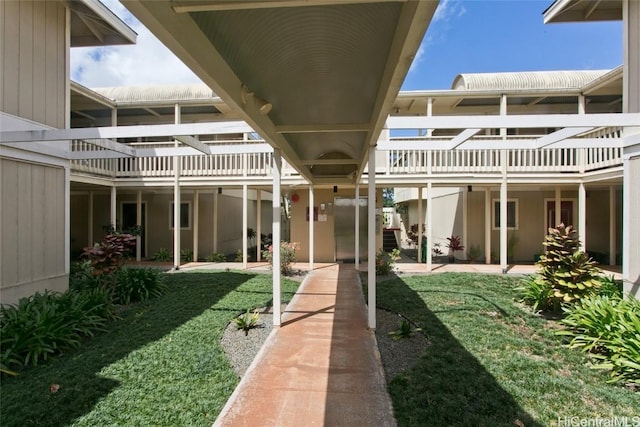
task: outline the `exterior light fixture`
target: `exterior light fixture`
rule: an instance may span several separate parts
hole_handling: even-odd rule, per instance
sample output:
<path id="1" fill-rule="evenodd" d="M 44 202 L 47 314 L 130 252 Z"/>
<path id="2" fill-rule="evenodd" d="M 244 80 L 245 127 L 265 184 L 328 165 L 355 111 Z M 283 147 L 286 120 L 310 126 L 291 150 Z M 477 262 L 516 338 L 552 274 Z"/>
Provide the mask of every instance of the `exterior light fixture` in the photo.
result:
<path id="1" fill-rule="evenodd" d="M 246 85 L 241 85 L 241 98 L 244 105 L 248 105 L 251 101 L 261 115 L 265 115 L 269 113 L 272 108 L 272 104 L 261 98 L 257 96 L 254 92 L 250 91 Z"/>

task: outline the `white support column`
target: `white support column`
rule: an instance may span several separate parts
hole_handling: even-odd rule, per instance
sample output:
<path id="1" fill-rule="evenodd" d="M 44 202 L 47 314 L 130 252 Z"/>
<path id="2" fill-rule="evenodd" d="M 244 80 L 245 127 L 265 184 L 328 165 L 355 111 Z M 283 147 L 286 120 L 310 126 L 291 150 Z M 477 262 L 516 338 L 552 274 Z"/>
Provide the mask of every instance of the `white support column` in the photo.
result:
<path id="1" fill-rule="evenodd" d="M 426 115 L 427 117 L 431 117 L 433 113 L 433 98 L 428 96 L 427 100 L 426 111 Z M 431 137 L 432 135 L 433 130 L 431 129 L 427 129 L 426 134 L 427 137 Z"/>
<path id="2" fill-rule="evenodd" d="M 354 259 L 355 270 L 358 271 L 360 263 L 360 238 L 359 234 L 360 222 L 360 192 L 359 185 L 360 184 L 356 183 L 355 188 L 355 261 Z"/>
<path id="3" fill-rule="evenodd" d="M 247 245 L 248 237 L 247 231 L 248 227 L 248 186 L 245 184 L 243 184 L 242 189 L 242 228 L 243 226 L 242 235 L 242 255 L 243 269 L 247 269 L 248 257 L 248 243 Z"/>
<path id="4" fill-rule="evenodd" d="M 614 186 L 610 186 L 609 189 L 609 255 L 609 266 L 616 266 L 616 224 L 616 195 Z"/>
<path id="5" fill-rule="evenodd" d="M 491 196 L 491 188 L 486 186 L 485 191 L 485 264 L 491 264 L 491 247 L 492 221 L 492 212 L 493 204 Z"/>
<path id="6" fill-rule="evenodd" d="M 274 149 L 273 156 L 273 166 L 272 170 L 273 176 L 272 192 L 273 196 L 272 207 L 272 232 L 273 236 L 272 241 L 273 247 L 272 258 L 273 306 L 273 326 L 280 326 L 281 322 L 281 277 L 280 266 L 281 218 L 281 209 L 280 204 L 281 194 L 280 187 L 282 163 L 281 157 L 281 153 L 279 149 Z"/>
<path id="7" fill-rule="evenodd" d="M 93 232 L 94 224 L 93 218 L 94 216 L 94 206 L 93 191 L 89 191 L 88 200 L 88 242 L 87 246 L 92 247 L 94 244 L 94 236 Z"/>
<path id="8" fill-rule="evenodd" d="M 555 192 L 555 215 L 554 219 L 555 223 L 551 225 L 554 229 L 555 228 L 562 223 L 561 214 L 561 188 L 557 186 L 556 185 Z M 567 225 L 571 225 L 569 224 L 564 224 Z M 545 231 L 548 232 L 548 230 Z"/>
<path id="9" fill-rule="evenodd" d="M 580 251 L 586 251 L 586 192 L 585 188 L 584 183 L 580 182 L 578 190 L 578 235 L 580 242 Z"/>
<path id="10" fill-rule="evenodd" d="M 433 237 L 433 198 L 432 183 L 430 180 L 427 182 L 426 219 L 427 223 L 426 228 L 427 237 L 426 256 L 426 271 L 430 273 L 432 270 L 432 259 Z"/>
<path id="11" fill-rule="evenodd" d="M 622 225 L 623 235 L 623 246 L 622 255 L 624 291 L 640 298 L 640 185 L 640 147 L 635 145 L 624 147 L 623 154 L 623 221 Z M 640 28 L 637 24 L 640 20 L 640 2 L 632 0 L 622 0 L 623 18 L 623 113 L 640 113 Z M 622 134 L 626 137 L 640 132 L 640 127 L 625 127 Z"/>
<path id="12" fill-rule="evenodd" d="M 256 193 L 256 243 L 256 258 L 257 262 L 261 262 L 261 245 L 262 239 L 261 241 L 262 229 L 261 222 L 262 214 L 261 190 L 257 188 Z"/>
<path id="13" fill-rule="evenodd" d="M 418 245 L 418 263 L 422 263 L 422 247 L 421 243 L 423 234 L 422 229 L 424 215 L 423 210 L 423 188 L 420 186 L 418 186 L 418 231 L 417 229 L 418 237 L 417 243 Z"/>
<path id="14" fill-rule="evenodd" d="M 579 94 L 578 99 L 578 114 L 586 114 L 586 99 L 584 95 L 583 94 Z"/>
<path id="15" fill-rule="evenodd" d="M 199 245 L 199 190 L 194 190 L 193 213 L 193 261 L 196 262 L 198 261 L 199 253 L 199 249 L 198 251 Z"/>
<path id="16" fill-rule="evenodd" d="M 218 248 L 218 211 L 219 195 L 216 189 L 213 194 L 213 233 L 213 252 L 217 254 Z"/>
<path id="17" fill-rule="evenodd" d="M 465 190 L 463 186 L 463 201 L 462 199 L 463 205 L 463 229 L 462 244 L 465 248 L 465 252 L 469 250 L 468 241 L 468 217 L 467 219 L 468 211 L 468 190 Z M 467 258 L 465 253 L 464 255 L 465 259 Z"/>
<path id="18" fill-rule="evenodd" d="M 367 217 L 368 223 L 368 269 L 367 274 L 368 304 L 368 325 L 370 329 L 375 330 L 376 326 L 376 273 L 375 269 L 376 251 L 376 198 L 375 175 L 375 149 L 371 147 L 369 151 L 368 170 L 368 213 Z"/>
<path id="19" fill-rule="evenodd" d="M 309 259 L 308 261 L 309 265 L 309 269 L 311 272 L 314 268 L 314 212 L 314 189 L 312 184 L 310 184 L 308 189 L 309 193 L 308 213 L 309 221 L 309 230 L 308 228 L 309 236 Z"/>
<path id="20" fill-rule="evenodd" d="M 65 252 L 64 256 L 65 274 L 70 274 L 71 257 L 70 253 L 71 243 L 70 238 L 71 232 L 70 209 L 70 199 L 71 195 L 70 186 L 70 167 L 66 166 L 64 169 L 65 182 L 64 195 L 64 201 L 65 205 L 64 210 L 64 230 L 65 234 L 64 243 L 64 248 Z"/>
<path id="21" fill-rule="evenodd" d="M 136 225 L 141 232 L 140 226 L 141 228 L 142 222 L 142 191 L 138 189 L 136 200 Z M 140 233 L 136 237 L 136 261 L 141 261 L 141 254 L 142 238 Z"/>
<path id="22" fill-rule="evenodd" d="M 173 250 L 174 254 L 174 269 L 179 271 L 180 265 L 180 258 L 181 242 L 180 244 L 181 230 L 180 226 L 181 224 L 180 212 L 181 196 L 180 191 L 181 157 L 177 156 L 173 156 L 174 176 L 174 246 Z M 180 106 L 175 103 L 174 114 L 175 125 L 180 123 Z M 173 146 L 178 147 L 179 143 L 176 139 Z"/>
<path id="23" fill-rule="evenodd" d="M 110 224 L 114 229 L 116 228 L 117 220 L 117 216 L 116 195 L 116 187 L 112 185 L 111 189 L 110 200 Z"/>
<path id="24" fill-rule="evenodd" d="M 504 178 L 500 187 L 500 259 L 501 269 L 502 273 L 506 273 L 508 260 L 507 259 L 507 229 L 508 225 L 507 210 L 507 182 Z"/>

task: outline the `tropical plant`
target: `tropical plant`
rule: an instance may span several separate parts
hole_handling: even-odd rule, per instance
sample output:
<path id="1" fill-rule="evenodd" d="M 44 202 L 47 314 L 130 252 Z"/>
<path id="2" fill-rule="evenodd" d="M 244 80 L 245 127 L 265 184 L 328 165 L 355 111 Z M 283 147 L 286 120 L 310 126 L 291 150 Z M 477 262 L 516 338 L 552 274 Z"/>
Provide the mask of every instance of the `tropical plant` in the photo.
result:
<path id="1" fill-rule="evenodd" d="M 243 330 L 247 337 L 249 330 L 255 328 L 259 326 L 259 313 L 256 309 L 252 314 L 248 308 L 246 313 L 239 316 L 234 319 L 233 320 L 238 330 Z"/>
<path id="2" fill-rule="evenodd" d="M 584 252 L 579 251 L 579 241 L 572 227 L 561 224 L 556 228 L 550 228 L 543 244 L 547 247 L 547 253 L 542 255 L 538 263 L 540 277 L 550 285 L 554 292 L 554 296 L 561 304 L 569 304 L 595 292 L 601 287 L 602 270 L 598 268 L 596 263 Z"/>
<path id="3" fill-rule="evenodd" d="M 113 293 L 113 301 L 117 304 L 123 304 L 127 305 L 131 303 L 147 301 L 148 299 L 157 297 L 164 294 L 167 288 L 163 280 L 160 279 L 158 271 L 154 269 L 146 268 L 125 268 L 119 270 L 116 276 L 116 284 Z"/>
<path id="4" fill-rule="evenodd" d="M 180 261 L 183 262 L 190 262 L 194 261 L 193 252 L 193 250 L 185 248 L 182 248 L 180 252 Z"/>
<path id="5" fill-rule="evenodd" d="M 234 261 L 237 262 L 243 262 L 244 258 L 243 254 L 242 249 L 238 249 L 235 255 Z"/>
<path id="6" fill-rule="evenodd" d="M 522 278 L 515 289 L 520 295 L 520 301 L 532 306 L 534 311 L 560 311 L 560 304 L 557 298 L 554 298 L 554 292 L 550 283 L 537 274 L 525 276 L 523 279 Z"/>
<path id="7" fill-rule="evenodd" d="M 286 242 L 282 241 L 280 245 L 280 270 L 283 275 L 287 276 L 293 273 L 292 265 L 295 261 L 296 253 L 299 248 L 299 243 L 295 242 Z M 269 246 L 267 250 L 263 251 L 263 258 L 267 260 L 273 268 L 273 246 Z"/>
<path id="8" fill-rule="evenodd" d="M 514 229 L 514 231 L 511 232 L 507 241 L 507 254 L 508 262 L 513 262 L 514 257 L 515 253 L 515 249 L 517 246 L 519 242 L 519 238 Z"/>
<path id="9" fill-rule="evenodd" d="M 601 282 L 601 286 L 597 295 L 608 296 L 612 298 L 621 298 L 623 295 L 623 285 L 621 280 L 616 280 L 614 276 L 610 275 L 611 276 L 602 276 L 600 280 Z"/>
<path id="10" fill-rule="evenodd" d="M 207 256 L 206 261 L 209 262 L 216 262 L 216 263 L 220 262 L 224 262 L 226 261 L 226 257 L 223 253 L 214 252 Z"/>
<path id="11" fill-rule="evenodd" d="M 463 251 L 465 249 L 461 242 L 461 238 L 457 235 L 453 235 L 446 238 L 447 242 L 446 246 L 449 250 L 448 258 L 450 262 L 454 262 L 455 258 L 455 252 L 459 251 Z"/>
<path id="12" fill-rule="evenodd" d="M 441 249 L 441 244 L 439 243 L 434 243 L 433 247 L 432 248 L 432 252 L 434 256 L 438 256 L 443 255 L 443 253 Z"/>
<path id="13" fill-rule="evenodd" d="M 396 261 L 400 258 L 400 252 L 396 247 L 390 252 L 388 253 L 381 249 L 376 256 L 376 275 L 386 275 L 392 272 Z"/>
<path id="14" fill-rule="evenodd" d="M 403 319 L 400 324 L 397 330 L 389 332 L 389 334 L 393 340 L 398 340 L 406 338 L 410 338 L 414 333 L 423 330 L 417 327 L 413 327 L 407 319 Z"/>
<path id="15" fill-rule="evenodd" d="M 556 332 L 570 338 L 569 347 L 576 348 L 591 354 L 596 361 L 594 368 L 609 370 L 611 377 L 610 382 L 622 382 L 640 385 L 640 301 L 631 296 L 624 298 L 599 295 L 583 299 L 576 305 L 565 309 L 566 317 L 560 322 L 569 329 Z"/>
<path id="16" fill-rule="evenodd" d="M 45 291 L 20 300 L 17 304 L 0 307 L 0 342 L 2 350 L 0 354 L 0 368 L 4 371 L 14 367 L 32 366 L 55 355 L 80 345 L 84 337 L 93 335 L 95 331 L 102 329 L 107 319 L 105 313 L 109 308 L 109 301 L 103 289 L 93 291 L 68 291 L 62 294 Z"/>
<path id="17" fill-rule="evenodd" d="M 87 258 L 90 261 L 93 268 L 93 274 L 97 275 L 113 273 L 122 266 L 127 257 L 128 251 L 135 246 L 136 238 L 133 234 L 128 234 L 113 232 L 113 233 L 105 235 L 101 242 L 97 243 L 93 246 L 84 248 L 82 256 Z"/>
<path id="18" fill-rule="evenodd" d="M 167 262 L 171 261 L 172 257 L 171 253 L 165 248 L 160 248 L 159 250 L 155 252 L 152 258 L 152 260 L 162 262 Z"/>

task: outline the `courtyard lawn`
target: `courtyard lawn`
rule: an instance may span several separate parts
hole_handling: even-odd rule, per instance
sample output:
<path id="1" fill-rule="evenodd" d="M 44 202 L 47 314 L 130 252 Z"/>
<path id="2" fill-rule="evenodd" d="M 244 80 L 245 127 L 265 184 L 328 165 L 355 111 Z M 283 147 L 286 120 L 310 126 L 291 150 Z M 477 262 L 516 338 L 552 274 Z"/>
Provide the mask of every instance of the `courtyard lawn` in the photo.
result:
<path id="1" fill-rule="evenodd" d="M 605 372 L 590 369 L 588 356 L 563 346 L 561 338 L 553 334 L 559 327 L 557 321 L 544 319 L 533 314 L 514 300 L 517 277 L 494 275 L 444 273 L 424 276 L 411 276 L 383 281 L 378 284 L 378 306 L 404 315 L 418 324 L 431 344 L 417 364 L 390 381 L 389 388 L 399 426 L 534 426 L 567 425 L 580 419 L 623 419 L 626 415 L 628 423 L 640 421 L 640 393 L 624 387 L 606 384 L 608 377 Z"/>
<path id="2" fill-rule="evenodd" d="M 133 306 L 122 313 L 122 319 L 109 323 L 107 331 L 86 342 L 82 348 L 40 366 L 22 371 L 17 378 L 2 378 L 0 423 L 5 427 L 38 425 L 59 426 L 151 425 L 156 426 L 211 425 L 238 383 L 238 378 L 229 364 L 220 345 L 221 335 L 231 319 L 250 308 L 265 306 L 271 303 L 272 288 L 270 275 L 233 272 L 191 272 L 163 275 L 170 288 L 167 294 L 148 303 Z M 286 279 L 282 281 L 283 299 L 289 301 L 299 284 Z"/>

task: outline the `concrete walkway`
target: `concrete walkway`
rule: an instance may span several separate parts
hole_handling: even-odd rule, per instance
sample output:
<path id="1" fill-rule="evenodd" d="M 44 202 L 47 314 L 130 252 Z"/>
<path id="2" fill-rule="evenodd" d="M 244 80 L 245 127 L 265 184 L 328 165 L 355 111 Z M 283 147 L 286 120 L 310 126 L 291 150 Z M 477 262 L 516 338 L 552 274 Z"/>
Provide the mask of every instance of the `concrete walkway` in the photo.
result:
<path id="1" fill-rule="evenodd" d="M 366 307 L 357 274 L 352 265 L 333 264 L 313 271 L 305 279 L 283 315 L 282 327 L 274 329 L 219 416 L 214 426 L 296 426 L 305 425 L 328 426 L 395 426 L 391 402 L 386 390 L 386 384 L 374 334 L 367 329 Z"/>

